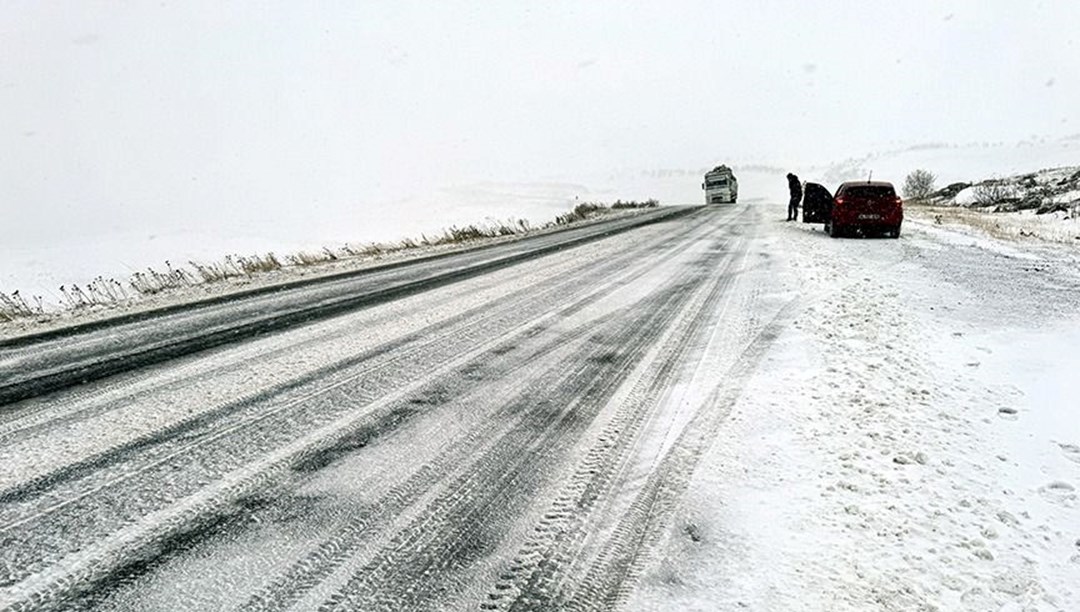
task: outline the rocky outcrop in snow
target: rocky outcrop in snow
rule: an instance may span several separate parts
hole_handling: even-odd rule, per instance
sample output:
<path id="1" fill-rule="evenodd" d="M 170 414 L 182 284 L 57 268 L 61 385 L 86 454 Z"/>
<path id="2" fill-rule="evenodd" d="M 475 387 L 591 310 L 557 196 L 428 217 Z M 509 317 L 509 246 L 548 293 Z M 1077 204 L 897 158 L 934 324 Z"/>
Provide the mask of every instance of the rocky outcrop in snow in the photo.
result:
<path id="1" fill-rule="evenodd" d="M 959 206 L 986 209 L 990 212 L 1013 212 L 1031 210 L 1037 214 L 1062 213 L 1066 217 L 1080 217 L 1080 167 L 1072 166 L 1049 169 L 1005 178 L 992 178 L 973 183 L 953 183 L 931 195 L 931 204 L 942 206 Z"/>

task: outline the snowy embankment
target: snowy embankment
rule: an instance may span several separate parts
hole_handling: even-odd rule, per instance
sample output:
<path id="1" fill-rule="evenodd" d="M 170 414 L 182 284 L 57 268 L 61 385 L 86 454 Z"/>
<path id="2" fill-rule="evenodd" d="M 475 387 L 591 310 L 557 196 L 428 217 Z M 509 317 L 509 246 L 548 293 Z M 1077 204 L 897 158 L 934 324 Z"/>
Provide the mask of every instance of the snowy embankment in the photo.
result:
<path id="1" fill-rule="evenodd" d="M 944 226 L 948 230 L 965 234 L 974 238 L 992 238 L 1027 241 L 1045 241 L 1080 245 L 1080 216 L 1072 216 L 1068 213 L 1057 212 L 1040 215 L 1033 211 L 1021 211 L 996 213 L 983 210 L 956 207 L 920 206 L 908 205 L 905 210 L 908 221 L 926 225 Z"/>
<path id="2" fill-rule="evenodd" d="M 913 224 L 902 240 L 830 240 L 807 225 L 772 223 L 788 248 L 781 255 L 802 280 L 803 302 L 749 384 L 701 465 L 654 562 L 627 610 L 1080 610 L 1080 359 L 1080 281 L 1073 249 L 1022 251 L 1018 245 L 996 245 Z"/>
<path id="3" fill-rule="evenodd" d="M 151 268 L 122 281 L 98 277 L 83 287 L 68 285 L 64 300 L 50 302 L 24 294 L 0 292 L 0 339 L 128 314 L 170 307 L 259 289 L 285 285 L 307 279 L 333 276 L 401 262 L 464 251 L 559 231 L 571 225 L 578 226 L 613 220 L 646 211 L 656 206 L 655 200 L 642 204 L 632 202 L 606 207 L 589 204 L 581 205 L 545 224 L 533 224 L 523 220 L 515 224 L 494 222 L 444 229 L 432 238 L 406 239 L 396 242 L 317 250 L 278 257 L 271 254 L 249 258 L 230 256 L 213 264 L 167 265 L 158 272 Z"/>
<path id="4" fill-rule="evenodd" d="M 1069 166 L 1000 178 L 987 179 L 976 183 L 954 183 L 936 192 L 925 205 L 909 206 L 909 217 L 918 222 L 945 226 L 974 236 L 1080 244 L 1080 167 Z"/>

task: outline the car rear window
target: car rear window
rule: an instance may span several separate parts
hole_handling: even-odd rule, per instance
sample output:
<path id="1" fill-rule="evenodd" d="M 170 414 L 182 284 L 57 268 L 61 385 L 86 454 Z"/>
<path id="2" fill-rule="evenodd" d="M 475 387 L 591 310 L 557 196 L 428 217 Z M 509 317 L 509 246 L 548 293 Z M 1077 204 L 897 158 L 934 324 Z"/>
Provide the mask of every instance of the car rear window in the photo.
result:
<path id="1" fill-rule="evenodd" d="M 844 195 L 855 197 L 874 198 L 895 197 L 895 190 L 890 186 L 849 186 L 844 191 Z"/>

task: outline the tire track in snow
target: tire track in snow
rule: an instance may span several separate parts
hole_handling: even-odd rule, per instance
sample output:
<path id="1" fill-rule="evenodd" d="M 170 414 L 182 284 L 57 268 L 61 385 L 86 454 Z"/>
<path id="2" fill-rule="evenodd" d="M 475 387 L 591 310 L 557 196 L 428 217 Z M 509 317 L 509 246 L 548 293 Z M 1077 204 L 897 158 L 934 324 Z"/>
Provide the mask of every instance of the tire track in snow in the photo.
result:
<path id="1" fill-rule="evenodd" d="M 632 587 L 632 572 L 654 543 L 647 538 L 662 531 L 670 506 L 677 500 L 699 456 L 713 440 L 716 430 L 739 393 L 741 383 L 753 370 L 771 342 L 790 303 L 779 307 L 780 313 L 759 324 L 755 322 L 762 297 L 760 284 L 753 284 L 748 291 L 729 287 L 730 282 L 719 281 L 686 314 L 644 366 L 617 413 L 599 434 L 569 482 L 537 523 L 535 535 L 523 544 L 509 565 L 498 571 L 498 578 L 478 607 L 491 610 L 612 609 L 620 595 Z M 673 400 L 669 396 L 676 379 L 676 365 L 695 361 L 693 353 L 703 334 L 732 345 L 728 375 L 703 402 L 697 403 L 675 440 L 663 447 L 645 483 L 629 506 L 622 506 L 617 489 L 641 477 L 629 470 L 635 445 L 641 446 L 645 430 L 658 428 L 656 405 Z M 733 340 L 716 338 L 719 332 L 737 331 L 739 327 L 720 327 L 708 321 L 718 312 L 729 312 L 738 320 L 745 320 L 745 331 Z M 745 262 L 733 274 L 737 276 L 754 267 Z M 603 523 L 617 521 L 616 529 L 605 529 Z M 662 420 L 672 421 L 673 414 L 666 414 Z M 692 376 L 700 376 L 700 365 Z"/>
<path id="2" fill-rule="evenodd" d="M 598 522 L 610 519 L 611 496 L 644 428 L 656 425 L 656 409 L 675 382 L 679 367 L 685 363 L 694 345 L 693 339 L 703 331 L 705 321 L 716 315 L 722 302 L 729 297 L 737 271 L 731 274 L 726 270 L 686 305 L 679 320 L 671 326 L 662 342 L 635 373 L 633 386 L 622 399 L 615 414 L 598 434 L 581 462 L 536 527 L 536 534 L 523 544 L 510 566 L 501 571 L 498 579 L 488 592 L 487 599 L 479 604 L 481 609 L 536 610 L 560 609 L 568 605 L 561 592 L 573 571 L 572 567 L 585 553 L 586 541 Z M 738 270 L 740 262 L 732 262 L 731 268 Z"/>
<path id="3" fill-rule="evenodd" d="M 699 460 L 715 439 L 718 430 L 740 395 L 745 383 L 754 372 L 798 305 L 794 297 L 775 296 L 771 305 L 767 305 L 760 284 L 745 293 L 735 310 L 747 317 L 748 324 L 737 353 L 726 370 L 726 374 L 705 400 L 698 403 L 675 441 L 666 447 L 630 505 L 620 517 L 611 537 L 607 538 L 586 571 L 560 592 L 563 609 L 576 611 L 618 610 L 632 591 L 643 567 L 648 561 L 684 491 Z"/>
<path id="4" fill-rule="evenodd" d="M 458 344 L 471 345 L 481 341 L 489 333 L 492 326 L 489 318 L 471 319 L 474 336 L 463 338 L 459 329 L 453 336 L 459 341 L 442 352 L 431 351 L 430 342 L 420 346 L 414 353 L 421 354 L 426 353 L 428 367 L 441 362 L 456 353 Z M 164 462 L 176 461 L 180 454 L 212 443 L 231 433 L 243 433 L 236 429 L 225 431 L 219 431 L 208 437 L 197 437 L 194 444 L 184 446 L 175 452 L 163 458 L 151 454 L 149 468 L 158 468 L 158 472 L 150 472 L 146 478 L 148 488 L 155 489 L 163 477 L 167 477 L 171 467 Z M 98 508 L 89 508 L 76 504 L 79 498 L 65 497 L 60 504 L 71 506 L 71 522 L 62 530 L 63 538 L 67 538 L 67 533 L 85 531 L 80 522 L 83 518 L 92 518 L 99 523 L 104 511 Z M 350 405 L 374 402 L 377 393 L 369 393 L 356 402 L 356 397 L 342 396 L 336 400 L 329 400 L 329 404 L 341 406 L 340 412 L 348 410 Z M 130 494 L 132 472 L 127 472 L 107 485 L 113 488 L 124 488 L 123 494 Z M 510 304 L 505 315 L 515 317 L 521 315 L 521 303 Z M 527 298 L 534 302 L 538 312 L 543 312 L 546 308 L 545 302 L 535 295 Z M 34 567 L 17 559 L 12 565 L 23 570 L 24 574 L 28 574 Z M 307 399 L 334 389 L 321 388 L 302 398 Z M 288 405 L 299 410 L 308 410 L 310 405 L 296 402 Z M 248 450 L 247 454 L 256 457 L 260 449 L 254 448 Z M 259 421 L 273 415 L 271 413 L 258 415 L 255 420 Z M 400 385 L 399 381 L 391 380 L 388 386 L 393 389 Z M 73 548 L 78 542 L 62 542 L 58 546 L 69 545 Z M 20 577 L 16 575 L 1 584 L 9 584 Z M 3 531 L 9 531 L 16 526 L 9 522 Z M 9 541 L 9 545 L 15 545 L 18 538 L 17 534 Z M 180 474 L 194 474 L 195 470 L 182 470 Z M 333 386 L 349 382 L 357 377 L 336 383 Z M 362 371 L 360 376 L 369 376 L 372 372 Z M 50 509 L 59 508 L 55 506 L 44 510 L 41 514 L 49 513 Z M 286 431 L 278 427 L 272 427 L 272 431 Z M 24 547 L 32 553 L 32 546 L 27 545 Z M 11 562 L 10 552 L 4 559 Z M 25 527 L 26 519 L 22 519 L 21 527 Z M 91 492 L 100 494 L 100 488 Z M 196 457 L 201 461 L 206 461 L 201 457 Z M 118 506 L 110 502 L 109 506 Z M 35 541 L 40 544 L 40 537 Z M 52 500 L 45 500 L 46 504 Z"/>
<path id="5" fill-rule="evenodd" d="M 323 543 L 311 558 L 303 561 L 250 601 L 245 608 L 251 610 L 272 610 L 281 609 L 312 588 L 338 565 L 346 561 L 361 544 L 362 532 L 371 528 L 372 523 L 366 516 L 357 520 L 357 524 L 346 528 L 346 532 Z M 390 504 L 382 501 L 379 514 L 388 517 L 395 516 L 416 497 L 416 491 L 422 491 L 438 478 L 445 478 L 445 469 L 440 473 L 428 476 L 424 486 L 410 484 L 407 489 L 413 493 L 392 495 Z M 431 470 L 433 465 L 457 465 L 465 461 L 468 457 L 457 454 L 463 450 L 476 449 L 484 438 L 494 437 L 494 429 L 490 427 L 479 430 L 463 448 L 457 448 L 426 466 L 424 470 Z M 647 270 L 640 270 L 618 281 L 618 285 L 627 285 L 637 280 Z M 596 334 L 598 330 L 587 327 L 579 327 L 574 333 L 575 338 Z M 657 297 L 635 305 L 635 309 L 646 311 L 653 310 Z M 578 355 L 564 361 L 575 363 L 589 359 L 589 355 Z M 661 258 L 650 260 L 652 266 L 662 262 L 678 253 L 672 253 Z M 556 383 L 544 385 L 559 389 L 566 394 L 565 385 Z M 494 424 L 503 427 L 500 423 L 507 415 L 495 417 Z M 601 288 L 597 297 L 608 294 L 610 288 Z M 532 394 L 539 396 L 543 394 L 543 389 L 533 389 Z M 587 304 L 583 302 L 575 306 L 573 310 L 579 310 Z M 566 367 L 560 364 L 558 368 Z"/>
<path id="6" fill-rule="evenodd" d="M 423 588 L 410 585 L 388 587 L 386 583 L 372 577 L 371 565 L 356 571 L 352 584 L 328 602 L 324 609 L 348 608 L 352 606 L 361 606 L 365 609 L 425 609 L 434 603 L 430 600 L 442 592 L 455 589 L 457 585 L 432 586 L 426 583 L 433 577 L 439 577 L 444 583 L 473 559 L 462 560 L 448 548 L 431 551 L 428 543 L 423 550 L 417 550 L 418 544 L 401 545 L 388 547 L 396 551 L 406 550 L 411 559 L 420 558 L 419 565 L 404 574 L 413 576 L 420 575 L 425 576 Z M 478 512 L 458 521 L 455 528 L 432 529 L 435 534 L 445 534 L 466 550 L 476 547 L 470 537 L 459 535 L 460 528 L 482 533 L 502 533 L 500 523 L 504 518 Z M 715 260 L 706 259 L 699 262 L 699 274 L 693 284 L 693 288 L 687 292 L 661 326 L 654 326 L 657 339 L 668 334 L 673 320 L 688 310 L 697 310 L 700 304 L 686 306 L 692 294 L 699 291 L 706 278 L 718 274 L 724 276 L 726 267 Z M 504 498 L 489 499 L 482 508 L 504 508 L 503 515 L 516 514 L 505 507 L 528 497 L 520 488 L 508 487 Z M 307 599 L 301 609 L 313 608 L 317 600 Z M 540 463 L 531 455 L 525 464 L 533 468 Z M 441 559 L 452 559 L 457 565 L 439 564 Z M 622 434 L 616 429 L 608 429 L 608 433 L 617 438 Z M 670 368 L 678 367 L 675 361 L 668 360 L 663 362 Z M 542 524 L 536 527 L 537 531 L 547 531 L 549 526 Z M 366 581 L 366 588 L 356 585 L 357 581 Z M 386 566 L 398 568 L 399 561 Z M 546 448 L 557 443 L 552 442 L 540 448 Z M 492 540 L 502 536 L 490 535 Z M 612 402 L 609 396 L 604 405 Z M 558 446 L 567 446 L 559 442 Z"/>
<path id="7" fill-rule="evenodd" d="M 572 446 L 602 410 L 632 368 L 680 312 L 700 281 L 680 280 L 660 294 L 660 304 L 636 307 L 604 327 L 615 333 L 573 361 L 563 377 L 552 382 L 555 393 L 539 398 L 523 397 L 531 415 L 474 464 L 470 470 L 449 487 L 450 494 L 437 499 L 408 527 L 397 534 L 371 562 L 356 569 L 342 589 L 323 604 L 322 609 L 402 610 L 420 607 L 455 589 L 454 575 L 485 554 L 504 530 L 501 526 L 513 520 L 564 458 L 563 449 Z"/>
<path id="8" fill-rule="evenodd" d="M 737 364 L 729 374 L 728 382 L 717 390 L 701 407 L 657 467 L 650 475 L 648 481 L 616 528 L 614 538 L 608 541 L 586 576 L 565 601 L 567 610 L 585 611 L 618 609 L 619 605 L 632 590 L 643 563 L 663 533 L 663 528 L 682 494 L 699 459 L 713 441 L 717 430 L 738 398 L 742 385 L 750 376 L 783 326 L 778 321 L 767 326 L 741 355 Z"/>

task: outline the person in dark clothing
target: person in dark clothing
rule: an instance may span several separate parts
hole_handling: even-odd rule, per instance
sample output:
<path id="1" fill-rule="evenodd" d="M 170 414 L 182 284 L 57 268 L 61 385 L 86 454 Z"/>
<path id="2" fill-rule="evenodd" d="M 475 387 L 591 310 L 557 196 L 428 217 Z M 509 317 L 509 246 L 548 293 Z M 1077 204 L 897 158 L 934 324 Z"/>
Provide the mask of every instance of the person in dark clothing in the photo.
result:
<path id="1" fill-rule="evenodd" d="M 788 216 L 787 221 L 797 220 L 798 214 L 798 209 L 803 193 L 801 183 L 798 177 L 792 173 L 788 173 L 787 177 L 790 194 L 790 198 L 788 210 Z"/>

